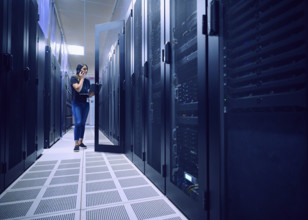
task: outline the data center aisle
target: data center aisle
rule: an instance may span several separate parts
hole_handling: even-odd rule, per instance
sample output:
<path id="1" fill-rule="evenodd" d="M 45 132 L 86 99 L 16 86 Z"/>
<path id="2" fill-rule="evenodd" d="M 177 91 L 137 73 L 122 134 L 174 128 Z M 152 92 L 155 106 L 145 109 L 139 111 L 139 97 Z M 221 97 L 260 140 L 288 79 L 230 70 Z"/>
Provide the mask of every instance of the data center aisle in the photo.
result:
<path id="1" fill-rule="evenodd" d="M 0 219 L 44 219 L 48 220 L 59 219 L 67 220 L 72 219 L 104 219 L 108 220 L 117 219 L 154 219 L 175 220 L 186 219 L 181 213 L 123 154 L 102 153 L 94 152 L 94 128 L 88 127 L 85 134 L 85 143 L 89 148 L 85 150 L 81 149 L 78 153 L 73 152 L 73 129 L 64 135 L 62 139 L 55 144 L 52 148 L 44 150 L 43 155 L 6 190 L 0 196 Z"/>

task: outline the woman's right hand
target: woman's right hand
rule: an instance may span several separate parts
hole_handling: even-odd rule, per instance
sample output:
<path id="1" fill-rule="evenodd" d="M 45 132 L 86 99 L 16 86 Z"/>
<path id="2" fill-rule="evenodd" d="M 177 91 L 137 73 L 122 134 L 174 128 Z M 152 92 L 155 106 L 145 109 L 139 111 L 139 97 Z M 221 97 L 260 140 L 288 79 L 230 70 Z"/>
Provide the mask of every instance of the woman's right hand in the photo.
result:
<path id="1" fill-rule="evenodd" d="M 82 80 L 84 78 L 84 74 L 83 71 L 80 71 L 79 75 Z"/>

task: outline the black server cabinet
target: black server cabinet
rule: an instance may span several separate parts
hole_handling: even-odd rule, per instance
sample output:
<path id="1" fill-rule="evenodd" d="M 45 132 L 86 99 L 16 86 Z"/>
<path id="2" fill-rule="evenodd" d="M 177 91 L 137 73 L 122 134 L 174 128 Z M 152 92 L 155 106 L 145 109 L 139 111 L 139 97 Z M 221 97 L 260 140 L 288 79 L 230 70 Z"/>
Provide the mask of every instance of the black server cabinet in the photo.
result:
<path id="1" fill-rule="evenodd" d="M 25 56 L 26 66 L 24 70 L 25 74 L 26 82 L 24 91 L 28 91 L 25 94 L 25 98 L 26 102 L 24 114 L 25 124 L 26 125 L 25 130 L 26 152 L 25 164 L 25 168 L 29 167 L 30 165 L 34 163 L 37 157 L 37 90 L 38 86 L 37 69 L 37 45 L 38 7 L 36 1 L 28 0 L 30 1 L 26 1 L 26 14 L 25 21 L 27 21 L 25 25 L 27 31 L 26 40 L 26 47 Z"/>
<path id="2" fill-rule="evenodd" d="M 24 169 L 34 162 L 36 158 L 36 122 L 36 109 L 36 98 L 37 94 L 36 79 L 36 65 L 37 15 L 37 6 L 35 1 L 4 1 L 2 4 L 4 12 L 2 16 L 4 22 L 6 32 L 2 41 L 2 45 L 6 50 L 5 58 L 6 68 L 4 68 L 6 73 L 4 77 L 5 83 L 5 89 L 4 94 L 6 94 L 4 114 L 4 122 L 5 134 L 3 138 L 4 142 L 3 155 L 3 160 L 2 169 L 5 174 L 4 179 L 4 187 L 6 187 L 20 175 Z M 30 111 L 30 107 L 34 107 L 33 111 Z M 16 12 L 19 16 L 15 16 Z"/>
<path id="3" fill-rule="evenodd" d="M 307 209 L 308 205 L 308 169 L 307 134 L 308 130 L 307 99 L 307 88 L 308 58 L 307 51 L 308 39 L 307 12 L 307 1 L 302 0 L 292 1 L 227 1 L 221 1 L 224 7 L 220 12 L 224 19 L 220 21 L 219 38 L 213 35 L 209 39 L 209 44 L 214 45 L 208 53 L 214 57 L 209 61 L 209 65 L 219 64 L 220 68 L 211 67 L 209 82 L 210 86 L 210 108 L 212 105 L 210 127 L 218 123 L 222 125 L 223 139 L 214 136 L 209 146 L 217 158 L 221 157 L 222 164 L 217 164 L 214 160 L 210 161 L 213 168 L 222 167 L 223 177 L 221 181 L 213 181 L 220 175 L 214 174 L 218 169 L 212 170 L 210 175 L 213 180 L 210 184 L 214 202 L 218 197 L 222 198 L 223 209 L 221 219 L 308 219 Z M 215 143 L 223 142 L 222 152 L 215 151 Z M 211 188 L 218 183 L 223 189 L 223 196 L 219 196 L 218 189 Z M 221 87 L 221 96 L 215 95 L 219 93 Z"/>
<path id="4" fill-rule="evenodd" d="M 145 158 L 144 137 L 145 133 L 144 132 L 145 123 L 144 116 L 145 107 L 144 92 L 143 51 L 143 42 L 144 44 L 143 35 L 143 15 L 144 11 L 143 9 L 144 5 L 144 1 L 136 0 L 133 6 L 133 28 L 134 34 L 133 51 L 133 66 L 132 84 L 133 100 L 133 143 L 133 163 L 144 173 L 144 162 Z"/>
<path id="5" fill-rule="evenodd" d="M 0 115 L 6 115 L 6 78 L 7 72 L 11 71 L 10 70 L 9 67 L 8 58 L 10 57 L 8 53 L 7 52 L 7 43 L 8 39 L 7 28 L 7 4 L 8 4 L 6 0 L 0 2 L 0 66 L 2 67 L 0 70 L 0 76 L 2 79 L 0 82 Z M 0 125 L 0 162 L 1 166 L 0 177 L 0 191 L 1 193 L 4 189 L 4 176 L 5 178 L 3 167 L 4 169 L 3 164 L 5 164 L 5 157 L 4 159 L 5 152 L 4 147 L 5 149 L 5 126 L 6 124 L 4 120 Z"/>
<path id="6" fill-rule="evenodd" d="M 146 124 L 145 128 L 146 132 L 145 149 L 146 153 L 145 166 L 145 175 L 165 194 L 165 115 L 164 117 L 165 110 L 165 100 L 164 79 L 165 73 L 164 68 L 164 64 L 162 60 L 162 52 L 164 45 L 164 1 L 146 1 L 145 16 L 146 35 L 145 38 L 145 54 L 144 54 L 146 61 L 144 66 L 145 74 L 145 93 L 146 99 L 145 108 L 146 106 L 145 115 Z"/>
<path id="7" fill-rule="evenodd" d="M 132 39 L 133 41 L 132 33 L 133 35 L 132 28 L 132 9 L 129 9 L 127 16 L 126 14 L 125 27 L 125 84 L 124 82 L 125 90 L 125 153 L 128 158 L 132 161 L 133 160 L 132 147 L 132 133 L 133 135 L 132 128 L 132 106 L 133 108 L 132 101 L 132 87 L 131 83 L 132 69 Z"/>
<path id="8" fill-rule="evenodd" d="M 43 33 L 40 27 L 38 27 L 38 35 L 37 56 L 37 69 L 38 85 L 37 89 L 38 93 L 37 102 L 37 147 L 38 145 L 37 155 L 39 155 L 42 153 L 44 146 L 44 114 L 45 108 L 44 104 L 45 102 L 44 97 L 45 89 L 44 82 L 45 84 L 44 78 L 45 80 L 45 51 L 46 41 Z"/>
<path id="9" fill-rule="evenodd" d="M 166 42 L 164 51 L 165 57 L 166 69 L 167 101 L 168 105 L 166 119 L 166 160 L 167 166 L 166 195 L 191 219 L 207 219 L 207 200 L 208 196 L 207 183 L 207 138 L 206 85 L 206 35 L 204 35 L 202 24 L 206 22 L 204 18 L 206 6 L 204 1 L 200 0 L 187 0 L 181 1 L 171 0 L 166 2 Z"/>

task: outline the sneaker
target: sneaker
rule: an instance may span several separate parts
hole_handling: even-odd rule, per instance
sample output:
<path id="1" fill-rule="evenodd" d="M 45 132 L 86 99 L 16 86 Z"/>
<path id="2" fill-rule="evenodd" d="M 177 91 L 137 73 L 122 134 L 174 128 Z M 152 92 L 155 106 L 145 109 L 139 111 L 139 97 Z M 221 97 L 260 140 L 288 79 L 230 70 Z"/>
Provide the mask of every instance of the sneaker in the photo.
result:
<path id="1" fill-rule="evenodd" d="M 79 145 L 76 145 L 74 148 L 74 152 L 79 152 Z"/>
<path id="2" fill-rule="evenodd" d="M 87 149 L 87 146 L 82 143 L 78 146 L 81 147 L 85 149 Z"/>

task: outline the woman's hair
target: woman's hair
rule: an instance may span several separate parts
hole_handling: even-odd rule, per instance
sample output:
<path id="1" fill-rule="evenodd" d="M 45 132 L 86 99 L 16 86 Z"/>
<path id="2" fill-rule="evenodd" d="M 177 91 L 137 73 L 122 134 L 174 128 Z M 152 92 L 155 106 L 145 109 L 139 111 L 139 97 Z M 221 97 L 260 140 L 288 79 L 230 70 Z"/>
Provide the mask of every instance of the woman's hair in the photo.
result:
<path id="1" fill-rule="evenodd" d="M 85 66 L 88 68 L 89 67 L 85 64 L 78 64 L 76 68 L 76 74 L 80 74 L 79 73 L 84 65 Z"/>

